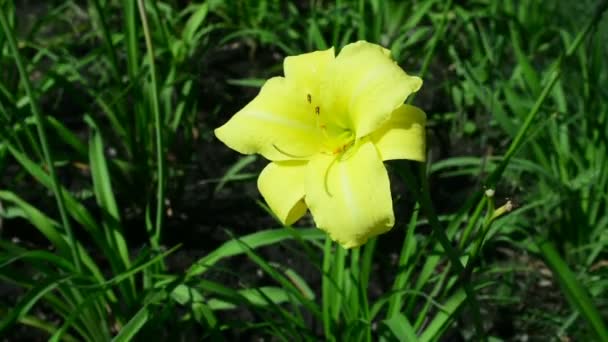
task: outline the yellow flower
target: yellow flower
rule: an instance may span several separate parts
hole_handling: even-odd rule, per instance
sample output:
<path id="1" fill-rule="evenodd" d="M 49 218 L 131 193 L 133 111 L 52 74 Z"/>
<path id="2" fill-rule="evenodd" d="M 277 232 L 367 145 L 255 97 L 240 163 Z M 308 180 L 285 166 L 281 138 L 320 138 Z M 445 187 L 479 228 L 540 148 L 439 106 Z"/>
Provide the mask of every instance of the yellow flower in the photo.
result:
<path id="1" fill-rule="evenodd" d="M 380 46 L 363 41 L 346 45 L 336 57 L 333 48 L 289 57 L 284 60 L 284 77 L 273 77 L 266 82 L 257 96 L 224 125 L 215 130 L 216 136 L 229 147 L 243 154 L 259 153 L 272 162 L 259 175 L 258 187 L 269 206 L 284 224 L 292 224 L 310 210 L 317 226 L 345 248 L 357 247 L 365 243 L 369 238 L 390 230 L 395 222 L 389 180 L 383 161 L 395 159 L 425 160 L 425 114 L 418 108 L 403 103 L 407 97 L 422 86 L 421 78 L 407 75 L 391 58 L 389 51 Z"/>

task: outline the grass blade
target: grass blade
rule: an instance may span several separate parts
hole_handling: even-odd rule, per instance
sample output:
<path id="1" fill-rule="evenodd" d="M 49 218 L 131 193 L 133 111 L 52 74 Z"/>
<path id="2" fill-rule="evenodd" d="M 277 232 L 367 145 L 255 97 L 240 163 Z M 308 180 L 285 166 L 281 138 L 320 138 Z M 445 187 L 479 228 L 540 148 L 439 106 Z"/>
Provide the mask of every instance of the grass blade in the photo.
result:
<path id="1" fill-rule="evenodd" d="M 304 240 L 319 240 L 326 236 L 323 232 L 315 228 L 308 229 L 276 229 L 266 230 L 247 235 L 236 239 L 232 239 L 226 242 L 216 249 L 194 263 L 186 273 L 186 278 L 200 275 L 208 270 L 212 266 L 220 260 L 220 259 L 241 254 L 245 254 L 249 249 L 255 249 L 264 246 L 276 244 L 284 240 L 295 239 L 296 233 Z M 245 249 L 244 245 L 248 246 Z"/>
<path id="2" fill-rule="evenodd" d="M 388 326 L 389 330 L 393 333 L 394 337 L 401 342 L 414 342 L 418 341 L 416 334 L 414 329 L 406 317 L 403 314 L 399 313 L 393 315 L 388 319 L 382 322 Z"/>
<path id="3" fill-rule="evenodd" d="M 152 112 L 153 110 L 156 144 L 157 180 L 157 190 L 156 213 L 154 227 L 154 231 L 151 236 L 151 242 L 153 247 L 158 247 L 160 242 L 160 235 L 164 216 L 165 172 L 164 147 L 163 140 L 163 131 L 162 133 L 163 122 L 161 118 L 159 103 L 159 92 L 156 71 L 154 46 L 152 43 L 151 35 L 148 23 L 145 4 L 143 0 L 138 0 L 138 6 L 144 34 L 147 50 L 148 63 L 150 68 L 151 95 Z"/>
<path id="4" fill-rule="evenodd" d="M 133 338 L 146 323 L 150 318 L 150 310 L 146 304 L 138 311 L 120 331 L 112 340 L 112 342 L 125 342 L 132 341 Z"/>
<path id="5" fill-rule="evenodd" d="M 538 243 L 538 247 L 546 262 L 550 268 L 573 307 L 580 312 L 582 316 L 594 331 L 600 341 L 608 341 L 608 330 L 602 319 L 602 316 L 594 305 L 587 291 L 577 279 L 576 276 L 561 257 L 554 246 L 550 241 L 545 240 Z"/>
<path id="6" fill-rule="evenodd" d="M 21 80 L 26 91 L 28 97 L 31 110 L 34 115 L 39 138 L 46 164 L 50 173 L 52 189 L 54 194 L 59 211 L 62 223 L 66 231 L 70 245 L 75 246 L 75 239 L 65 207 L 64 198 L 59 183 L 54 165 L 53 158 L 49 146 L 44 125 L 44 118 L 38 106 L 38 103 L 31 85 L 29 76 L 26 70 L 15 40 L 14 33 L 10 28 L 4 11 L 0 9 L 0 24 L 7 40 L 8 45 L 17 65 Z M 76 248 L 71 248 L 73 261 L 77 270 L 81 269 L 80 259 Z"/>

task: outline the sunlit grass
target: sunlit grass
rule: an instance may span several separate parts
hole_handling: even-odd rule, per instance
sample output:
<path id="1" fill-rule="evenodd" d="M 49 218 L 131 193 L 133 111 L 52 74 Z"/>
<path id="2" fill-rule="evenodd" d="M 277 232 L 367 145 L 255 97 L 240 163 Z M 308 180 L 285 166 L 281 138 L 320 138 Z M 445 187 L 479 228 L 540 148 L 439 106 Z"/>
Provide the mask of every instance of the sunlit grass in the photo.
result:
<path id="1" fill-rule="evenodd" d="M 0 333 L 72 341 L 123 340 L 151 338 L 177 339 L 274 337 L 283 340 L 362 340 L 439 341 L 458 336 L 467 340 L 607 340 L 608 288 L 606 265 L 608 234 L 608 162 L 607 21 L 602 17 L 608 2 L 476 1 L 216 1 L 188 4 L 176 1 L 65 1 L 44 3 L 0 1 L 0 218 L 0 277 L 12 294 L 0 298 Z M 425 78 L 424 87 L 412 102 L 428 112 L 429 162 L 419 169 L 414 163 L 387 163 L 396 181 L 395 205 L 398 221 L 393 231 L 349 252 L 333 244 L 308 220 L 300 227 L 281 227 L 251 189 L 261 168 L 255 157 L 231 156 L 210 133 L 253 97 L 261 79 L 279 74 L 284 56 L 335 46 L 339 48 L 360 38 L 386 46 L 403 68 Z M 508 201 L 515 206 L 493 218 L 493 213 Z"/>

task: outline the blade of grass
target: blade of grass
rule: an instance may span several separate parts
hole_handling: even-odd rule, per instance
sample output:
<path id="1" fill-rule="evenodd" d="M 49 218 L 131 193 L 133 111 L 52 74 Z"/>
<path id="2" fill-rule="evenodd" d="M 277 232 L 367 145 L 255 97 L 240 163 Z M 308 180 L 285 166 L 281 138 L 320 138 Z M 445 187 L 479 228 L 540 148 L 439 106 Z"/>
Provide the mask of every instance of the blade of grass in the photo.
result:
<path id="1" fill-rule="evenodd" d="M 402 313 L 398 313 L 393 315 L 388 319 L 383 321 L 388 327 L 393 334 L 395 338 L 401 342 L 414 342 L 418 341 L 416 334 L 414 329 L 406 317 Z"/>
<path id="2" fill-rule="evenodd" d="M 343 305 L 343 301 L 345 294 L 345 262 L 347 251 L 339 245 L 336 245 L 333 255 L 333 262 L 331 276 L 333 280 L 331 289 L 330 300 L 330 313 L 332 318 L 338 323 L 340 319 L 340 312 L 344 309 Z"/>
<path id="3" fill-rule="evenodd" d="M 149 29 L 146 11 L 146 6 L 144 0 L 138 0 L 138 4 L 140 19 L 142 23 L 147 51 L 148 63 L 150 68 L 151 88 L 151 97 L 152 109 L 154 117 L 154 121 L 156 144 L 157 178 L 157 190 L 156 213 L 154 227 L 154 232 L 151 232 L 151 242 L 153 247 L 158 248 L 160 243 L 160 236 L 163 222 L 164 214 L 165 178 L 165 164 L 164 155 L 163 134 L 162 130 L 163 124 L 161 117 L 159 102 L 158 98 L 159 94 L 156 71 L 155 60 L 154 46 L 152 42 L 150 29 Z"/>
<path id="4" fill-rule="evenodd" d="M 45 332 L 51 335 L 58 330 L 56 326 L 52 324 L 42 320 L 36 317 L 30 315 L 19 318 L 19 323 L 27 326 L 32 327 Z M 80 341 L 71 335 L 66 333 L 62 337 L 63 340 L 67 342 L 76 342 Z"/>
<path id="5" fill-rule="evenodd" d="M 85 115 L 85 120 L 89 125 L 93 131 L 89 144 L 89 155 L 91 175 L 93 182 L 93 188 L 97 202 L 102 211 L 102 223 L 104 230 L 107 245 L 117 253 L 106 256 L 113 259 L 112 263 L 116 265 L 122 265 L 121 269 L 129 269 L 131 265 L 127 243 L 123 234 L 119 212 L 112 186 L 111 177 L 104 152 L 103 142 L 98 127 L 91 117 Z M 124 296 L 124 300 L 127 306 L 131 305 L 136 296 L 135 279 L 131 278 L 127 284 L 121 284 Z"/>
<path id="6" fill-rule="evenodd" d="M 243 248 L 243 243 L 252 249 L 264 246 L 276 244 L 284 240 L 296 238 L 294 233 L 289 229 L 271 229 L 250 234 L 239 238 L 240 242 L 235 239 L 231 239 L 193 264 L 186 273 L 186 279 L 196 276 L 199 276 L 208 270 L 221 259 L 232 256 L 245 253 L 247 249 Z M 300 237 L 304 240 L 319 240 L 326 236 L 323 232 L 315 228 L 302 229 L 300 227 L 298 230 Z"/>
<path id="7" fill-rule="evenodd" d="M 459 309 L 466 299 L 467 295 L 464 291 L 460 290 L 447 300 L 441 310 L 437 313 L 433 319 L 427 326 L 422 334 L 420 335 L 419 340 L 421 342 L 434 341 L 441 336 L 441 333 L 445 327 L 446 323 L 450 320 Z"/>
<path id="8" fill-rule="evenodd" d="M 460 259 L 460 254 L 457 248 L 452 245 L 446 233 L 437 216 L 430 196 L 430 192 L 425 164 L 420 165 L 420 182 L 419 187 L 415 182 L 415 178 L 410 170 L 408 165 L 401 163 L 397 169 L 399 174 L 420 204 L 426 215 L 432 228 L 432 235 L 440 244 L 455 270 L 463 279 L 462 286 L 466 294 L 466 299 L 472 311 L 477 337 L 482 340 L 486 339 L 481 318 L 481 311 L 472 286 L 470 280 L 464 272 L 465 268 Z"/>
<path id="9" fill-rule="evenodd" d="M 14 34 L 9 25 L 4 12 L 0 10 L 0 24 L 8 43 L 9 48 L 17 65 L 19 74 L 29 100 L 30 106 L 35 118 L 39 138 L 46 164 L 50 173 L 53 190 L 62 223 L 66 231 L 70 245 L 75 247 L 76 243 L 74 235 L 65 207 L 64 199 L 59 184 L 50 148 L 47 140 L 46 131 L 44 127 L 44 118 L 38 107 L 38 103 L 31 85 L 29 76 L 26 70 L 15 40 Z M 78 271 L 82 268 L 77 248 L 71 248 L 74 265 Z"/>
<path id="10" fill-rule="evenodd" d="M 259 158 L 255 155 L 249 155 L 241 158 L 228 169 L 221 178 L 218 183 L 214 189 L 214 194 L 216 194 L 222 190 L 226 183 L 238 176 L 241 171 L 246 167 L 257 160 Z"/>
<path id="11" fill-rule="evenodd" d="M 552 242 L 544 239 L 537 244 L 540 252 L 557 279 L 560 285 L 573 307 L 578 310 L 593 330 L 600 341 L 608 341 L 608 329 L 604 323 L 601 315 L 593 303 L 587 291 L 581 283 L 577 280 L 576 276 L 570 269 L 564 260 L 560 256 Z"/>
<path id="12" fill-rule="evenodd" d="M 442 18 L 436 31 L 431 39 L 429 44 L 430 44 L 426 54 L 425 55 L 422 66 L 418 75 L 423 78 L 426 74 L 430 65 L 431 60 L 434 55 L 436 49 L 438 44 L 442 39 L 446 31 L 448 19 L 448 14 L 452 6 L 452 0 L 445 1 L 444 7 L 442 13 Z M 412 103 L 414 100 L 417 93 L 408 96 L 407 103 Z"/>
<path id="13" fill-rule="evenodd" d="M 107 22 L 104 11 L 101 4 L 99 0 L 90 0 L 94 13 L 97 17 L 97 21 L 101 29 L 101 34 L 104 45 L 107 52 L 110 58 L 110 63 L 112 67 L 113 76 L 117 79 L 120 79 L 120 75 L 121 75 L 115 48 L 114 47 L 112 41 L 111 35 L 108 27 Z"/>
<path id="14" fill-rule="evenodd" d="M 42 297 L 56 289 L 60 284 L 70 279 L 72 276 L 63 276 L 58 278 L 49 280 L 39 285 L 32 289 L 24 296 L 4 319 L 0 323 L 0 333 L 2 333 L 15 322 L 26 315 L 32 308 Z"/>
<path id="15" fill-rule="evenodd" d="M 144 305 L 129 321 L 119 332 L 112 340 L 112 342 L 127 342 L 132 341 L 133 338 L 139 331 L 147 322 L 150 318 L 150 310 L 148 305 Z"/>
<path id="16" fill-rule="evenodd" d="M 335 341 L 332 331 L 331 307 L 330 309 L 331 301 L 332 285 L 330 275 L 331 275 L 332 245 L 332 240 L 327 236 L 325 237 L 324 254 L 322 268 L 322 316 L 324 331 L 324 339 L 331 341 Z"/>
<path id="17" fill-rule="evenodd" d="M 409 264 L 411 255 L 413 255 L 416 243 L 414 233 L 418 219 L 419 203 L 416 204 L 407 227 L 405 238 L 403 242 L 398 265 L 398 273 L 393 283 L 392 290 L 396 291 L 389 301 L 388 311 L 386 317 L 390 320 L 395 315 L 401 312 L 401 310 L 403 303 L 403 293 L 397 291 L 405 287 L 409 277 L 409 273 L 405 271 L 405 267 Z"/>
<path id="18" fill-rule="evenodd" d="M 257 264 L 261 269 L 281 285 L 293 295 L 294 295 L 298 302 L 305 306 L 314 316 L 321 317 L 321 314 L 312 299 L 313 298 L 306 298 L 306 293 L 302 291 L 290 281 L 288 277 L 280 273 L 270 264 L 257 254 L 254 251 L 254 250 L 240 239 L 236 238 L 237 243 L 240 243 L 250 260 Z"/>
<path id="19" fill-rule="evenodd" d="M 111 177 L 104 152 L 103 142 L 98 128 L 91 117 L 86 116 L 85 120 L 93 130 L 89 145 L 89 153 L 91 176 L 93 182 L 94 192 L 97 199 L 97 203 L 104 212 L 105 216 L 103 221 L 107 224 L 106 232 L 112 234 L 108 238 L 108 244 L 117 251 L 126 269 L 130 267 L 129 252 L 120 225 L 120 216 L 114 193 L 112 186 Z"/>
<path id="20" fill-rule="evenodd" d="M 23 216 L 43 234 L 55 247 L 62 254 L 69 256 L 70 254 L 70 248 L 57 228 L 57 223 L 41 212 L 36 208 L 32 206 L 15 194 L 8 191 L 0 191 L 0 199 L 4 201 L 12 203 L 20 208 L 23 212 Z"/>

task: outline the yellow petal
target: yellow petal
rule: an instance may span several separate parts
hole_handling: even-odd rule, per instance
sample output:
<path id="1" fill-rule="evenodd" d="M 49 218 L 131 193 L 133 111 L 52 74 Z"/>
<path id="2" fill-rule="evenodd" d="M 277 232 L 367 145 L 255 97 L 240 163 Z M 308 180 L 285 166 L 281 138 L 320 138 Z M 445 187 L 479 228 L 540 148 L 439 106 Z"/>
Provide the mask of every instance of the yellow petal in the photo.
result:
<path id="1" fill-rule="evenodd" d="M 307 162 L 301 161 L 284 161 L 282 162 L 273 162 L 267 165 L 260 174 L 258 181 L 258 187 L 267 204 L 284 225 L 291 225 L 305 214 L 307 209 L 303 199 L 304 195 Z"/>
<path id="2" fill-rule="evenodd" d="M 365 243 L 369 238 L 390 230 L 394 224 L 394 218 L 389 180 L 386 170 L 373 144 L 367 141 L 358 146 L 356 151 L 349 155 L 343 160 L 334 160 L 335 156 L 323 154 L 318 155 L 309 161 L 305 200 L 312 214 L 317 226 L 329 233 L 330 237 L 346 248 L 356 247 Z"/>
<path id="3" fill-rule="evenodd" d="M 424 112 L 415 106 L 404 104 L 394 111 L 391 115 L 390 119 L 386 122 L 377 130 L 372 133 L 371 138 L 379 152 L 382 160 L 406 159 L 420 161 L 425 161 L 426 157 L 425 132 L 425 128 L 426 116 Z"/>
<path id="4" fill-rule="evenodd" d="M 319 88 L 321 77 L 326 71 L 327 66 L 334 60 L 335 56 L 333 46 L 332 48 L 320 51 L 316 51 L 295 56 L 286 57 L 284 61 L 284 72 L 287 79 L 296 83 L 299 88 L 303 89 L 306 93 L 311 95 L 311 102 L 313 101 L 318 102 L 317 96 L 319 93 Z"/>
<path id="5" fill-rule="evenodd" d="M 269 160 L 289 160 L 299 156 L 311 156 L 319 150 L 319 140 L 314 111 L 307 102 L 306 93 L 302 91 L 293 83 L 282 77 L 275 77 L 266 82 L 257 96 L 225 124 L 215 130 L 216 136 L 229 147 L 243 154 L 259 153 Z"/>
<path id="6" fill-rule="evenodd" d="M 375 130 L 389 118 L 391 113 L 402 104 L 410 94 L 417 91 L 422 85 L 422 79 L 407 74 L 392 60 L 388 51 L 381 46 L 361 41 L 344 46 L 326 73 L 321 86 L 321 96 L 329 111 L 338 115 L 347 115 L 358 138 L 366 136 Z"/>

